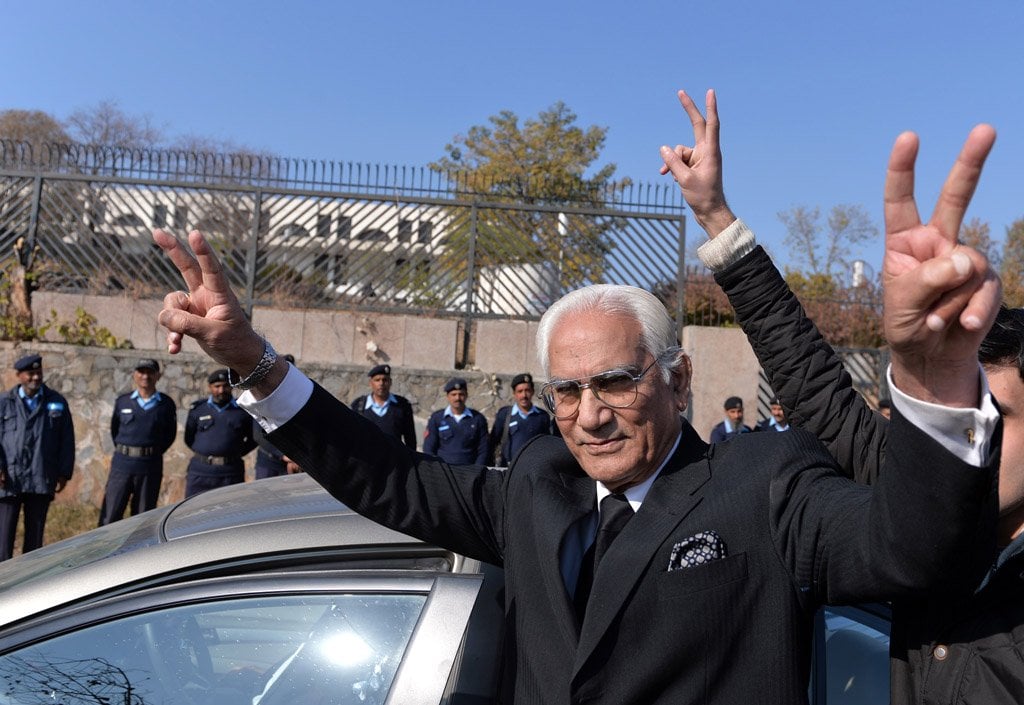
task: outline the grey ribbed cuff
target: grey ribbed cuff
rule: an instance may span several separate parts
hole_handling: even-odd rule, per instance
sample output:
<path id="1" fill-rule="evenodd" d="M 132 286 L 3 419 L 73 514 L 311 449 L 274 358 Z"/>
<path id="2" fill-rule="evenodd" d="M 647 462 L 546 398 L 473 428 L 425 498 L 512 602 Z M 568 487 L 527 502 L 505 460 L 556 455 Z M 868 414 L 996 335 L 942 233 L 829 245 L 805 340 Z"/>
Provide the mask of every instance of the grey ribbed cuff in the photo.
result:
<path id="1" fill-rule="evenodd" d="M 697 253 L 702 263 L 712 271 L 717 272 L 732 264 L 753 250 L 757 244 L 753 233 L 742 220 L 738 218 L 717 236 L 699 247 Z"/>

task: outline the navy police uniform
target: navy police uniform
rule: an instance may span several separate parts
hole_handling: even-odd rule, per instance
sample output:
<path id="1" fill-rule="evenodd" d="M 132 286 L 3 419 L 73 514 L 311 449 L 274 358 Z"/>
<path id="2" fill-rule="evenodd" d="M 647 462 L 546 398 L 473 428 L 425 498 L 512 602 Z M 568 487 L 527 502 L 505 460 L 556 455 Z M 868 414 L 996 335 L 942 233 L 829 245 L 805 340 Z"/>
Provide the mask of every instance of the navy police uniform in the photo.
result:
<path id="1" fill-rule="evenodd" d="M 260 425 L 253 418 L 252 433 L 257 445 L 257 455 L 254 469 L 255 473 L 255 479 L 263 479 L 287 474 L 287 465 L 284 459 L 284 454 L 270 443 Z"/>
<path id="2" fill-rule="evenodd" d="M 72 417 L 66 400 L 62 395 L 43 384 L 35 395 L 27 398 L 20 383 L 0 398 L 0 476 L 4 480 L 0 485 L 0 561 L 12 557 L 18 517 L 24 507 L 24 533 L 23 553 L 41 547 L 48 508 L 57 488 L 72 477 L 75 457 L 75 441 Z M 17 372 L 42 371 L 41 356 L 28 354 L 14 363 Z"/>
<path id="3" fill-rule="evenodd" d="M 399 440 L 412 450 L 416 450 L 416 437 L 414 416 L 411 403 L 404 397 L 394 394 L 390 394 L 382 410 L 375 405 L 372 394 L 355 398 L 350 405 L 352 409 L 371 421 L 387 434 Z M 372 378 L 378 375 L 386 375 L 390 378 L 391 370 L 390 365 L 382 364 L 374 367 L 368 372 L 368 377 Z"/>
<path id="4" fill-rule="evenodd" d="M 486 418 L 477 411 L 467 407 L 461 418 L 456 420 L 450 406 L 432 413 L 428 421 L 423 446 L 423 453 L 436 456 L 450 464 L 473 464 L 486 465 L 489 450 L 488 428 Z M 463 379 L 455 378 L 447 382 L 444 389 L 446 393 L 457 389 L 466 390 L 467 384 Z"/>
<path id="5" fill-rule="evenodd" d="M 726 419 L 713 427 L 710 437 L 710 443 L 719 443 L 727 441 L 736 436 L 754 431 L 754 429 L 743 424 L 734 425 L 730 420 Z M 725 411 L 737 408 L 742 409 L 743 405 L 742 399 L 738 397 L 733 396 L 726 399 L 724 406 Z"/>
<path id="6" fill-rule="evenodd" d="M 221 407 L 215 404 L 212 396 L 195 401 L 190 407 L 185 428 L 185 443 L 194 453 L 187 470 L 185 496 L 189 497 L 213 488 L 244 482 L 244 465 L 242 457 L 256 447 L 252 429 L 252 417 L 238 406 L 233 398 Z M 212 383 L 227 380 L 227 370 L 218 370 L 207 379 Z"/>
<path id="7" fill-rule="evenodd" d="M 162 480 L 163 456 L 175 439 L 177 428 L 177 411 L 175 402 L 167 395 L 157 392 L 144 401 L 138 391 L 119 395 L 115 403 L 110 425 L 114 448 L 100 518 L 100 526 L 123 518 L 125 510 L 129 505 L 133 516 L 156 507 Z M 157 360 L 143 359 L 137 363 L 136 370 L 148 369 L 160 372 Z"/>
<path id="8" fill-rule="evenodd" d="M 498 410 L 490 436 L 491 447 L 494 451 L 496 466 L 507 467 L 525 443 L 536 436 L 552 434 L 552 423 L 549 414 L 534 404 L 525 415 L 516 403 Z M 525 373 L 514 376 L 510 388 L 515 390 L 518 385 L 527 383 L 533 386 L 532 375 Z"/>

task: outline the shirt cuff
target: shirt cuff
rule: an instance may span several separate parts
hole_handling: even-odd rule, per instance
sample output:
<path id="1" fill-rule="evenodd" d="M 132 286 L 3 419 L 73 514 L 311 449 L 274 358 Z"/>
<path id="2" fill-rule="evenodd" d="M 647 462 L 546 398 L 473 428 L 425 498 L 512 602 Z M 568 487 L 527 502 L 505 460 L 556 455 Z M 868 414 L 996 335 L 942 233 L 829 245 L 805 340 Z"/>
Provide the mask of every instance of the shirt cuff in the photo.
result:
<path id="1" fill-rule="evenodd" d="M 289 364 L 289 369 L 284 379 L 271 394 L 258 400 L 249 389 L 237 398 L 236 403 L 256 419 L 265 432 L 270 433 L 286 423 L 297 414 L 313 394 L 313 382 L 293 365 Z"/>
<path id="2" fill-rule="evenodd" d="M 757 244 L 753 233 L 741 219 L 737 219 L 717 236 L 709 240 L 699 247 L 697 253 L 699 258 L 705 266 L 713 272 L 719 271 L 734 263 L 753 250 Z"/>
<path id="3" fill-rule="evenodd" d="M 892 382 L 891 367 L 886 371 L 893 404 L 906 419 L 937 441 L 952 454 L 967 464 L 977 467 L 985 465 L 989 460 L 992 435 L 999 419 L 999 412 L 994 403 L 984 372 L 979 364 L 979 372 L 981 387 L 981 401 L 978 408 L 953 408 L 919 400 L 900 391 Z"/>

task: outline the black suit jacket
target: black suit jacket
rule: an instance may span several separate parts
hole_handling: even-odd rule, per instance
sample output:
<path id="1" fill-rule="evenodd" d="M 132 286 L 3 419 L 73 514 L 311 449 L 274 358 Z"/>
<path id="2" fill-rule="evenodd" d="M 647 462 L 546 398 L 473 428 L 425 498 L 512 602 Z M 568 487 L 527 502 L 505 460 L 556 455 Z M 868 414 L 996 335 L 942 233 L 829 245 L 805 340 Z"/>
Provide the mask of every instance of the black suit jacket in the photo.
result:
<path id="1" fill-rule="evenodd" d="M 726 444 L 709 447 L 682 421 L 682 440 L 638 512 L 608 550 L 596 574 L 585 620 L 578 625 L 560 568 L 563 543 L 573 537 L 595 509 L 595 484 L 581 470 L 560 438 L 537 437 L 505 473 L 476 466 L 454 466 L 407 450 L 318 388 L 295 419 L 273 433 L 270 439 L 347 505 L 384 525 L 505 568 L 505 702 L 527 703 L 792 703 L 806 700 L 812 616 L 819 603 L 872 600 L 910 593 L 940 581 L 959 554 L 970 549 L 980 517 L 991 507 L 995 461 L 987 469 L 968 468 L 903 419 L 893 420 L 887 459 L 893 466 L 872 490 L 840 477 L 820 444 L 807 433 L 746 434 Z M 727 557 L 698 567 L 666 571 L 674 544 L 708 529 L 716 531 L 727 547 Z"/>

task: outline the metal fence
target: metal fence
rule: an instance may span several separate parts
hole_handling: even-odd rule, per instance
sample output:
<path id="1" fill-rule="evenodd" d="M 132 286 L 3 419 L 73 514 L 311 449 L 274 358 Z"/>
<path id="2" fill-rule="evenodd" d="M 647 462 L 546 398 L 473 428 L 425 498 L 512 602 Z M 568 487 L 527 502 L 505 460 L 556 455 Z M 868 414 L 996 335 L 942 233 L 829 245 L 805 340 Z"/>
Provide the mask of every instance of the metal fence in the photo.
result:
<path id="1" fill-rule="evenodd" d="M 459 175 L 414 169 L 292 160 L 248 155 L 217 155 L 65 145 L 32 146 L 0 141 L 0 264 L 11 264 L 17 252 L 34 254 L 35 285 L 40 289 L 95 293 L 126 292 L 139 298 L 158 296 L 181 286 L 179 275 L 152 244 L 150 230 L 163 227 L 181 235 L 194 228 L 203 231 L 222 258 L 227 275 L 247 310 L 258 304 L 437 315 L 473 319 L 493 317 L 533 320 L 566 290 L 597 282 L 633 284 L 658 293 L 681 322 L 683 318 L 685 221 L 677 187 L 626 184 L 599 195 L 600 201 L 551 203 L 528 194 L 544 192 L 544 184 L 479 184 Z M 516 200 L 506 194 L 514 191 L 528 198 Z"/>

